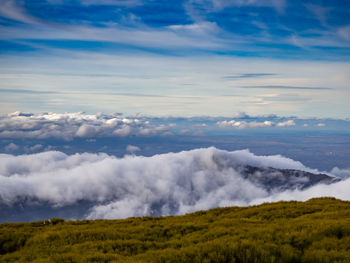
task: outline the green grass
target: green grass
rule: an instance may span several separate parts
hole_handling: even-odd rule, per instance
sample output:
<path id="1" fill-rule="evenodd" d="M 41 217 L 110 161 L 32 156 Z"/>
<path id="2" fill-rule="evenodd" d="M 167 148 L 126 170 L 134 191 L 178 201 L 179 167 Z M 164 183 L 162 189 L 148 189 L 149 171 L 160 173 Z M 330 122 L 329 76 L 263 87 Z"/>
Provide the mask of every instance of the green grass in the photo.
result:
<path id="1" fill-rule="evenodd" d="M 65 221 L 58 219 L 52 219 L 50 224 L 41 221 L 29 223 L 5 223 L 0 225 L 0 262 L 141 262 L 272 262 L 350 262 L 350 203 L 330 198 L 310 199 L 306 202 L 281 202 L 241 208 L 237 207 L 221 208 L 181 216 L 167 217 L 153 217 L 133 218 L 122 220 L 97 220 Z"/>

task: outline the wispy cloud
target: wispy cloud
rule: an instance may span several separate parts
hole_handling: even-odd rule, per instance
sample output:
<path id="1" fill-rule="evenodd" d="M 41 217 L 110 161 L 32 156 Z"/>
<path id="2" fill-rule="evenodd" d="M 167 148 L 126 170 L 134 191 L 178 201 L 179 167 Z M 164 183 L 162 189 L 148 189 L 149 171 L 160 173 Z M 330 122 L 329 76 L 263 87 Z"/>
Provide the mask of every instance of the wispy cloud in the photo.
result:
<path id="1" fill-rule="evenodd" d="M 240 79 L 251 78 L 255 78 L 269 76 L 274 76 L 278 74 L 270 73 L 245 73 L 243 74 L 233 75 L 229 76 L 225 76 L 222 78 L 227 79 Z"/>
<path id="2" fill-rule="evenodd" d="M 142 5 L 144 1 L 140 0 L 78 0 L 84 5 L 99 5 L 116 6 L 133 7 L 137 6 Z"/>
<path id="3" fill-rule="evenodd" d="M 259 96 L 258 98 L 260 98 L 264 101 L 275 102 L 293 102 L 304 101 L 308 101 L 312 100 L 312 98 L 308 96 L 295 94 L 293 93 L 287 93 L 285 94 L 268 94 Z"/>
<path id="4" fill-rule="evenodd" d="M 265 0 L 261 1 L 257 0 L 248 0 L 250 1 L 242 0 L 210 0 L 206 1 L 198 0 L 189 0 L 186 5 L 188 11 L 190 15 L 194 16 L 194 12 L 198 5 L 200 9 L 204 9 L 208 12 L 216 12 L 221 10 L 225 8 L 234 7 L 242 7 L 246 6 L 261 7 L 271 7 L 280 13 L 283 13 L 287 5 L 287 1 L 283 0 Z"/>
<path id="5" fill-rule="evenodd" d="M 0 88 L 0 93 L 14 93 L 31 94 L 56 94 L 59 92 L 51 91 L 45 91 L 35 90 L 19 89 L 4 89 Z"/>
<path id="6" fill-rule="evenodd" d="M 248 58 L 235 59 L 219 56 L 191 56 L 193 57 L 135 54 L 106 54 L 77 51 L 51 51 L 55 54 L 38 56 L 36 52 L 27 57 L 13 55 L 0 57 L 1 70 L 0 79 L 2 88 L 8 90 L 28 90 L 57 92 L 52 94 L 44 94 L 34 99 L 46 99 L 40 103 L 41 109 L 37 109 L 38 104 L 31 104 L 22 96 L 14 96 L 15 93 L 3 93 L 0 99 L 2 103 L 13 103 L 13 107 L 2 110 L 3 114 L 18 110 L 35 112 L 46 111 L 60 112 L 69 111 L 107 112 L 120 111 L 130 115 L 139 112 L 155 115 L 169 115 L 196 116 L 200 115 L 229 116 L 233 112 L 244 111 L 254 115 L 258 112 L 262 114 L 281 112 L 281 108 L 286 108 L 282 115 L 329 117 L 336 117 L 335 111 L 343 110 L 337 117 L 348 116 L 345 98 L 348 92 L 346 86 L 350 79 L 348 63 L 333 62 L 331 68 L 328 62 L 309 62 L 264 60 Z M 300 89 L 271 89 L 243 88 L 248 85 L 254 86 L 324 87 L 331 87 L 333 90 L 309 90 L 305 93 Z M 236 79 L 231 81 L 221 77 L 230 75 L 237 69 L 245 74 L 268 73 L 277 75 L 271 76 Z M 247 104 L 257 98 L 271 102 L 269 107 Z M 52 99 L 61 101 L 64 105 L 59 107 L 48 103 Z M 303 98 L 309 98 L 310 104 L 301 104 Z M 294 103 L 281 105 L 279 100 Z M 301 108 L 314 109 L 301 112 Z M 270 72 L 261 72 L 262 69 L 270 69 Z M 334 104 L 343 105 L 345 107 L 334 107 Z M 283 93 L 299 93 L 290 96 Z M 265 97 L 273 93 L 275 97 Z M 323 101 L 322 108 L 318 105 Z M 300 104 L 294 105 L 299 100 Z M 186 83 L 194 85 L 182 85 Z"/>
<path id="7" fill-rule="evenodd" d="M 278 89 L 300 90 L 332 90 L 332 88 L 320 87 L 308 87 L 294 86 L 270 85 L 267 85 L 263 86 L 244 86 L 239 88 L 250 89 Z"/>
<path id="8" fill-rule="evenodd" d="M 162 48 L 164 52 L 170 54 L 180 48 L 193 52 L 197 49 L 213 53 L 222 53 L 226 55 L 260 56 L 271 56 L 304 55 L 306 48 L 309 55 L 327 51 L 317 47 L 343 47 L 336 52 L 345 53 L 348 46 L 347 38 L 343 37 L 347 23 L 331 30 L 325 29 L 313 24 L 316 29 L 310 29 L 310 24 L 302 20 L 297 22 L 298 26 L 305 29 L 299 33 L 289 28 L 289 24 L 283 25 L 270 22 L 262 28 L 258 26 L 267 21 L 261 21 L 260 12 L 266 12 L 266 7 L 271 7 L 278 11 L 279 15 L 271 14 L 275 16 L 287 16 L 286 8 L 301 10 L 286 1 L 223 1 L 219 0 L 207 1 L 192 0 L 185 3 L 185 7 L 191 6 L 192 13 L 200 14 L 200 19 L 196 18 L 190 19 L 184 14 L 183 5 L 176 3 L 169 4 L 164 8 L 158 3 L 147 1 L 104 1 L 86 0 L 73 3 L 65 1 L 38 2 L 22 5 L 17 1 L 6 0 L 0 9 L 0 15 L 18 21 L 36 25 L 24 28 L 18 25 L 0 28 L 2 38 L 10 41 L 27 40 L 30 45 L 39 44 L 32 41 L 36 39 L 42 41 L 42 45 L 53 45 L 47 40 L 101 41 L 105 46 L 100 49 L 117 50 L 122 46 L 112 46 L 107 43 L 117 43 L 127 45 L 131 48 L 156 48 L 147 52 L 157 52 L 157 48 Z M 239 30 L 232 28 L 231 21 L 221 14 L 226 8 L 231 8 L 241 16 L 245 17 L 245 21 L 237 20 Z M 159 14 L 152 10 L 143 13 L 141 8 L 152 8 L 156 10 L 172 11 L 174 24 L 162 17 L 158 18 Z M 63 14 L 55 11 L 55 5 L 60 5 L 59 9 L 75 7 L 76 15 L 55 17 Z M 119 14 L 108 19 L 102 11 L 120 7 Z M 97 10 L 93 20 L 81 19 L 91 12 L 91 5 L 102 8 Z M 138 18 L 138 23 L 129 24 L 124 18 L 132 15 Z M 49 14 L 40 16 L 35 10 L 44 7 Z M 243 7 L 255 7 L 256 15 Z M 74 49 L 75 43 L 67 43 L 64 47 Z M 319 32 L 316 34 L 306 33 L 310 31 Z M 149 15 L 155 17 L 153 20 L 148 19 Z M 180 17 L 179 22 L 174 21 L 176 17 Z M 89 49 L 89 45 L 87 44 L 82 48 Z M 303 12 L 307 12 L 307 8 L 304 8 Z M 210 11 L 210 20 L 207 16 Z M 291 45 L 299 48 L 290 48 Z M 289 49 L 286 54 L 285 49 Z"/>
<path id="9" fill-rule="evenodd" d="M 28 14 L 26 10 L 21 4 L 22 1 L 10 0 L 2 0 L 1 4 L 0 5 L 0 16 L 13 20 L 25 23 L 34 24 L 38 24 L 38 19 Z"/>
<path id="10" fill-rule="evenodd" d="M 66 91 L 68 92 L 48 91 L 35 90 L 19 89 L 1 89 L 0 87 L 0 93 L 28 94 L 56 94 L 77 95 L 82 93 L 80 92 L 72 92 Z M 83 93 L 85 94 L 94 95 L 111 95 L 116 96 L 137 97 L 148 97 L 153 98 L 151 97 L 163 98 L 170 97 L 170 96 L 155 94 L 132 93 L 124 92 L 101 92 L 87 91 Z"/>
<path id="11" fill-rule="evenodd" d="M 151 94 L 135 93 L 111 92 L 91 92 L 88 94 L 97 95 L 115 95 L 119 96 L 134 97 L 142 97 L 159 98 L 168 98 L 172 96 L 170 96 L 155 94 Z"/>

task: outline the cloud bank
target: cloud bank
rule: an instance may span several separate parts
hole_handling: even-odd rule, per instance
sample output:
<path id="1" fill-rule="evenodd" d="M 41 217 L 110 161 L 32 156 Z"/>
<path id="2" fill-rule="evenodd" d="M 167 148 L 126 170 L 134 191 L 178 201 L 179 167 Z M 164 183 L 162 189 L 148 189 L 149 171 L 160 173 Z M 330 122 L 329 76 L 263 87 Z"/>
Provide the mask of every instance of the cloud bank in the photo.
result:
<path id="1" fill-rule="evenodd" d="M 212 117 L 208 116 L 192 117 L 177 117 L 167 116 L 159 117 L 145 116 L 141 114 L 134 116 L 126 117 L 119 113 L 111 114 L 86 114 L 81 112 L 73 113 L 42 113 L 36 114 L 21 112 L 16 112 L 6 115 L 0 116 L 0 141 L 3 141 L 3 148 L 8 152 L 12 152 L 16 150 L 13 146 L 9 146 L 10 143 L 19 144 L 14 140 L 31 139 L 36 139 L 41 140 L 50 139 L 57 139 L 69 141 L 75 138 L 105 138 L 139 136 L 144 137 L 177 135 L 181 136 L 186 135 L 195 135 L 211 133 L 222 134 L 228 132 L 223 129 L 232 128 L 240 130 L 249 129 L 267 128 L 272 129 L 283 129 L 297 130 L 301 128 L 306 129 L 307 126 L 309 130 L 330 129 L 349 131 L 350 127 L 349 121 L 342 119 L 319 119 L 313 118 L 307 119 L 303 119 L 295 117 L 281 117 L 274 114 L 259 116 L 250 116 L 243 112 L 234 114 L 230 117 Z M 8 139 L 13 141 L 5 141 Z"/>
<path id="2" fill-rule="evenodd" d="M 228 128 L 232 127 L 238 129 L 257 128 L 279 127 L 287 127 L 294 126 L 296 125 L 294 121 L 295 120 L 288 120 L 276 123 L 268 120 L 262 121 L 261 122 L 257 121 L 249 121 L 251 122 L 239 120 L 241 121 L 229 120 L 230 121 L 225 120 L 217 122 L 217 126 L 220 128 Z"/>
<path id="3" fill-rule="evenodd" d="M 77 113 L 50 113 L 36 114 L 15 112 L 6 116 L 0 117 L 0 138 L 4 139 L 9 138 L 13 139 L 24 138 L 31 138 L 40 139 L 55 138 L 69 140 L 76 138 L 105 137 L 111 137 L 115 136 L 122 137 L 134 135 L 139 136 L 144 136 L 159 135 L 170 130 L 171 126 L 159 126 L 150 124 L 148 120 L 142 120 L 135 118 L 126 118 L 117 114 L 103 115 L 105 114 L 90 115 L 79 112 Z"/>
<path id="4" fill-rule="evenodd" d="M 306 167 L 302 163 L 280 156 L 257 156 L 245 150 L 231 152 L 220 150 L 213 147 L 188 151 L 156 155 L 151 157 L 135 156 L 127 156 L 123 158 L 118 158 L 104 154 L 81 154 L 67 155 L 61 152 L 45 152 L 37 154 L 15 156 L 6 154 L 0 154 L 0 205 L 8 207 L 18 204 L 23 204 L 27 205 L 45 203 L 58 209 L 84 201 L 91 204 L 83 216 L 89 218 L 123 218 L 132 216 L 161 215 L 174 215 L 222 206 L 241 205 L 247 205 L 270 201 L 295 199 L 302 200 L 312 197 L 330 195 L 350 201 L 350 179 L 329 185 L 317 185 L 302 191 L 299 187 L 294 187 L 290 190 L 286 191 L 278 187 L 268 187 L 260 182 L 261 177 L 265 177 L 272 182 L 280 181 L 282 174 L 275 171 L 264 175 L 260 170 L 254 172 L 251 178 L 244 177 L 242 170 L 247 166 L 264 168 L 293 169 L 318 173 Z M 288 183 L 297 182 L 306 182 L 308 178 L 298 177 L 290 177 Z"/>

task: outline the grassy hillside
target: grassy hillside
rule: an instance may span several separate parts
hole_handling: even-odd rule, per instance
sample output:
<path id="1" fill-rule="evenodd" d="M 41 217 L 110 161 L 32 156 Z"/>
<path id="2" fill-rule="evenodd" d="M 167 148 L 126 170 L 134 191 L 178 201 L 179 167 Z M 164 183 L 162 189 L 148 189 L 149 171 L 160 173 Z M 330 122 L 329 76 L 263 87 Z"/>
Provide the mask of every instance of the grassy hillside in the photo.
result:
<path id="1" fill-rule="evenodd" d="M 198 212 L 183 216 L 155 218 L 149 217 L 127 219 L 123 220 L 65 221 L 58 219 L 52 219 L 50 223 L 46 222 L 20 223 L 12 224 L 6 223 L 0 225 L 0 262 L 187 262 L 350 262 L 350 203 L 330 198 L 311 199 L 306 202 L 281 202 L 245 208 L 231 207 Z"/>

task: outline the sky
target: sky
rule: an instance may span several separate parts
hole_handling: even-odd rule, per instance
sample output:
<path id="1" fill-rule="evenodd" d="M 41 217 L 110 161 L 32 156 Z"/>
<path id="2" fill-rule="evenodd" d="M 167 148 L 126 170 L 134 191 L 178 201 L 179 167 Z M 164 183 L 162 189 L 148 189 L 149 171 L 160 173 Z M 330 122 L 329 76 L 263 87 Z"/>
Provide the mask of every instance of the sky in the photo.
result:
<path id="1" fill-rule="evenodd" d="M 350 2 L 346 1 L 228 0 L 147 1 L 139 0 L 34 0 L 29 1 L 1 0 L 0 15 L 0 113 L 5 114 L 17 111 L 38 113 L 51 112 L 123 113 L 130 116 L 140 113 L 152 116 L 231 116 L 239 112 L 245 112 L 250 115 L 275 114 L 281 116 L 296 116 L 304 118 L 348 118 L 350 114 L 348 99 L 350 95 L 350 21 Z"/>

